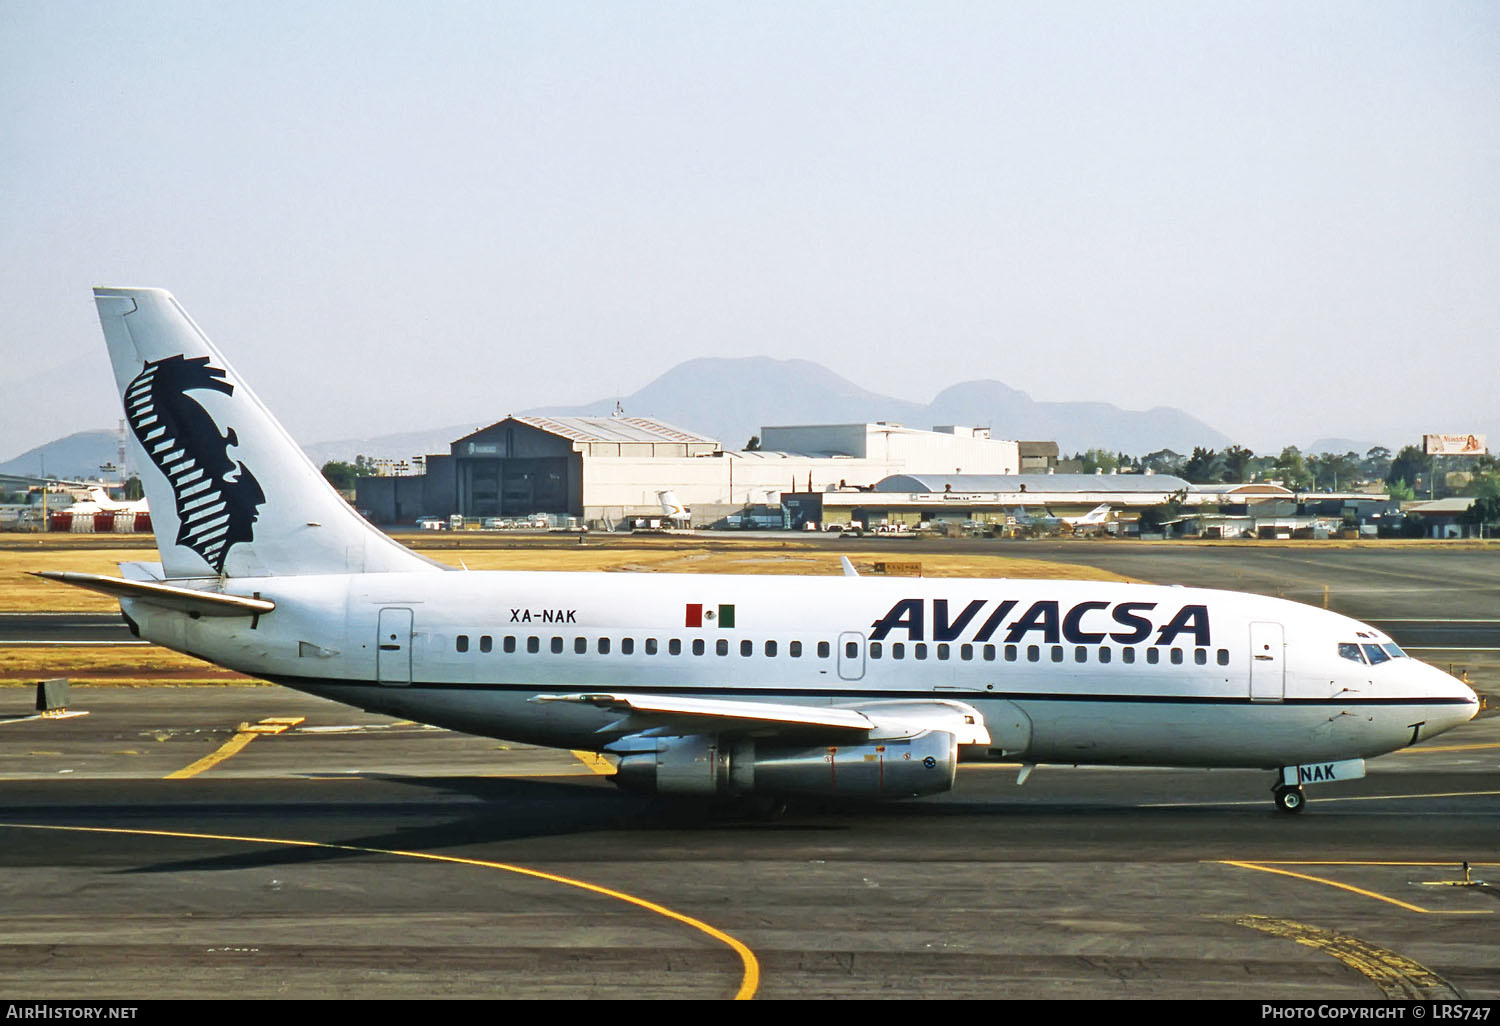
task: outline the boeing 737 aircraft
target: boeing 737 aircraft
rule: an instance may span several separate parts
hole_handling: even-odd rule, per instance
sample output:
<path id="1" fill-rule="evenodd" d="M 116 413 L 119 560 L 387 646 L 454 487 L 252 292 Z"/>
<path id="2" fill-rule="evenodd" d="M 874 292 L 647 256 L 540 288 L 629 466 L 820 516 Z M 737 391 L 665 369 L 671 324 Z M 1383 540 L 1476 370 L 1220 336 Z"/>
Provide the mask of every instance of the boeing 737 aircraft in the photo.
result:
<path id="1" fill-rule="evenodd" d="M 1362 777 L 1365 759 L 1403 748 L 1472 719 L 1479 704 L 1467 685 L 1406 655 L 1383 633 L 1342 615 L 1273 598 L 1177 587 L 1066 581 L 447 571 L 371 527 L 342 500 L 169 293 L 148 289 L 100 288 L 94 294 L 153 516 L 161 563 L 122 563 L 123 578 L 60 572 L 43 576 L 116 596 L 138 636 L 235 670 L 358 707 L 479 735 L 608 754 L 623 787 L 676 795 L 907 797 L 947 792 L 964 759 L 1039 763 L 1265 768 L 1281 810 L 1301 809 L 1304 784 Z"/>

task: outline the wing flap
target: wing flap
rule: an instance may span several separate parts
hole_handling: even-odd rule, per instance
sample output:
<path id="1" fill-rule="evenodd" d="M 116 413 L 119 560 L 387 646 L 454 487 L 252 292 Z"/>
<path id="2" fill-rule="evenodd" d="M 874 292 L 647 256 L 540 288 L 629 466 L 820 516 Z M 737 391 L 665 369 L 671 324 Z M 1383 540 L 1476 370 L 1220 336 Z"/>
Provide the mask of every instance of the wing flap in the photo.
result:
<path id="1" fill-rule="evenodd" d="M 267 614 L 276 608 L 273 601 L 198 590 L 151 581 L 129 580 L 87 573 L 44 571 L 33 574 L 39 577 L 125 599 L 134 599 L 177 611 L 206 616 L 254 616 Z"/>

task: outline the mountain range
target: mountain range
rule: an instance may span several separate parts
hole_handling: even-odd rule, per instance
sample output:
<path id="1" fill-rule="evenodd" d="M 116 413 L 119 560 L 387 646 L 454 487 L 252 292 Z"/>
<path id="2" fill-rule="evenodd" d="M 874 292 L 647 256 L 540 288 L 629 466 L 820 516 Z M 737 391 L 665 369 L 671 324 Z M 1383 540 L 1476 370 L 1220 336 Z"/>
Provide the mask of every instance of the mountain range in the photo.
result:
<path id="1" fill-rule="evenodd" d="M 1192 415 L 1168 406 L 1133 412 L 1104 402 L 1041 402 L 996 380 L 955 383 L 926 404 L 880 395 L 862 388 L 818 364 L 803 360 L 745 357 L 694 359 L 676 366 L 632 395 L 569 406 L 546 406 L 523 410 L 523 414 L 559 416 L 609 416 L 619 406 L 627 415 L 653 418 L 718 439 L 726 448 L 740 448 L 765 425 L 894 421 L 916 429 L 951 424 L 989 427 L 994 438 L 1057 441 L 1064 454 L 1095 447 L 1141 455 L 1166 447 L 1187 454 L 1197 445 L 1220 448 L 1235 441 Z M 471 422 L 419 431 L 321 442 L 303 446 L 317 465 L 330 459 L 353 460 L 356 455 L 404 459 L 420 453 L 446 452 L 451 441 L 485 424 Z M 0 473 L 35 473 L 44 453 L 50 474 L 65 476 L 94 475 L 99 465 L 115 459 L 116 434 L 106 431 L 74 434 L 0 464 Z M 85 438 L 91 440 L 94 448 L 78 449 Z M 64 458 L 63 444 L 76 451 Z M 498 411 L 490 423 L 504 418 Z"/>

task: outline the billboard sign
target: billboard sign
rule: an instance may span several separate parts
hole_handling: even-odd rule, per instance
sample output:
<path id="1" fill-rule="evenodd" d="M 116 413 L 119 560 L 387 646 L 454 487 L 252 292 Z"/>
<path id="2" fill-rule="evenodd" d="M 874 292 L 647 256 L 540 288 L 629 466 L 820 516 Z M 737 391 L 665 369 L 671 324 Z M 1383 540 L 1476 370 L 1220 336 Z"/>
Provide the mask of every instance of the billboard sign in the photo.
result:
<path id="1" fill-rule="evenodd" d="M 1481 455 L 1487 453 L 1486 436 L 1470 434 L 1423 434 L 1423 452 L 1428 455 Z"/>

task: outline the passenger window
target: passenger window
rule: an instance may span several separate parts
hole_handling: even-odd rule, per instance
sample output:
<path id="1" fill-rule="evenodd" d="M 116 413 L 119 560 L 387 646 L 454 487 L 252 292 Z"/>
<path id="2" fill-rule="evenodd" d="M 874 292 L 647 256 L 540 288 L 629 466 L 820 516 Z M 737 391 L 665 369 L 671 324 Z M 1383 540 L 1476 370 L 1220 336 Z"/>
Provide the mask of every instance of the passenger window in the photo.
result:
<path id="1" fill-rule="evenodd" d="M 992 644 L 987 644 L 983 646 L 983 659 L 986 661 L 995 661 L 996 657 L 996 647 Z"/>
<path id="2" fill-rule="evenodd" d="M 611 650 L 611 640 L 606 637 L 599 637 L 597 645 L 598 653 L 602 655 L 608 654 Z"/>
<path id="3" fill-rule="evenodd" d="M 914 658 L 918 660 L 926 660 L 928 653 L 927 644 L 918 642 L 913 645 L 913 650 Z"/>
<path id="4" fill-rule="evenodd" d="M 1150 664 L 1157 664 L 1160 658 L 1159 651 L 1156 647 L 1151 647 L 1146 650 L 1146 661 Z"/>
<path id="5" fill-rule="evenodd" d="M 633 654 L 634 648 L 634 639 L 628 637 L 621 639 L 621 652 L 624 656 Z"/>
<path id="6" fill-rule="evenodd" d="M 696 656 L 702 656 L 705 652 L 705 643 L 703 639 L 699 638 L 693 640 L 692 645 L 692 654 Z"/>
<path id="7" fill-rule="evenodd" d="M 1029 645 L 1027 648 L 1027 660 L 1030 662 L 1038 662 L 1040 659 L 1040 650 L 1038 645 Z"/>
<path id="8" fill-rule="evenodd" d="M 1381 646 L 1377 644 L 1364 644 L 1362 647 L 1370 663 L 1374 665 L 1387 661 L 1391 658 Z"/>
<path id="9" fill-rule="evenodd" d="M 658 653 L 658 643 L 656 638 L 649 638 L 645 640 L 645 653 L 648 655 L 654 655 Z"/>
<path id="10" fill-rule="evenodd" d="M 831 644 L 825 641 L 820 641 L 817 645 L 817 654 L 818 658 L 828 658 L 831 653 Z"/>
<path id="11" fill-rule="evenodd" d="M 949 659 L 950 653 L 950 645 L 943 643 L 937 646 L 937 655 L 938 659 L 943 660 Z"/>
<path id="12" fill-rule="evenodd" d="M 1051 658 L 1053 662 L 1062 662 L 1064 655 L 1062 646 L 1052 646 L 1051 651 Z"/>
<path id="13" fill-rule="evenodd" d="M 846 642 L 845 655 L 847 659 L 858 659 L 858 642 L 850 642 Z"/>
<path id="14" fill-rule="evenodd" d="M 493 640 L 491 636 L 485 635 L 480 637 L 480 651 L 483 653 L 490 653 L 493 648 Z"/>
<path id="15" fill-rule="evenodd" d="M 1173 665 L 1179 665 L 1183 663 L 1183 651 L 1180 649 L 1174 648 L 1170 650 L 1170 660 Z"/>
<path id="16" fill-rule="evenodd" d="M 802 655 L 802 643 L 795 640 L 789 643 L 789 655 L 793 658 L 800 658 Z"/>
<path id="17" fill-rule="evenodd" d="M 1004 651 L 1005 657 L 1005 661 L 1010 662 L 1016 661 L 1018 657 L 1018 649 L 1016 645 L 1011 644 L 1007 644 Z"/>
<path id="18" fill-rule="evenodd" d="M 514 653 L 516 650 L 516 640 L 514 636 L 506 636 L 503 640 L 502 646 L 504 653 Z"/>
<path id="19" fill-rule="evenodd" d="M 1079 663 L 1083 663 L 1087 661 L 1087 650 L 1085 646 L 1075 646 L 1075 662 Z"/>
<path id="20" fill-rule="evenodd" d="M 1364 660 L 1360 652 L 1360 646 L 1356 643 L 1343 642 L 1338 644 L 1338 653 L 1340 657 L 1362 664 Z"/>
<path id="21" fill-rule="evenodd" d="M 558 636 L 554 636 L 551 640 L 550 648 L 553 654 L 562 654 L 564 647 L 564 639 Z"/>
<path id="22" fill-rule="evenodd" d="M 715 650 L 717 655 L 722 656 L 727 656 L 729 648 L 727 639 L 719 639 L 716 641 Z"/>
<path id="23" fill-rule="evenodd" d="M 905 659 L 905 643 L 892 643 L 892 649 L 891 658 L 898 660 Z"/>
<path id="24" fill-rule="evenodd" d="M 881 642 L 871 642 L 869 645 L 869 656 L 873 659 L 878 659 L 882 658 L 883 646 Z"/>
<path id="25" fill-rule="evenodd" d="M 456 639 L 456 650 L 460 653 L 466 653 L 469 649 L 469 637 L 466 635 L 458 635 Z"/>
<path id="26" fill-rule="evenodd" d="M 586 638 L 580 637 L 576 637 L 574 643 L 574 648 L 575 654 L 586 654 L 588 649 L 588 643 Z"/>
<path id="27" fill-rule="evenodd" d="M 527 652 L 530 654 L 535 654 L 539 652 L 540 648 L 539 638 L 536 636 L 529 636 L 527 640 Z"/>
<path id="28" fill-rule="evenodd" d="M 749 657 L 753 655 L 754 647 L 753 643 L 749 640 L 742 640 L 740 646 L 740 653 L 742 657 Z"/>
<path id="29" fill-rule="evenodd" d="M 1227 650 L 1222 648 L 1217 650 L 1217 661 L 1219 666 L 1227 666 L 1229 663 L 1229 654 Z"/>
<path id="30" fill-rule="evenodd" d="M 1112 656 L 1112 650 L 1107 647 L 1100 647 L 1097 654 L 1099 663 L 1107 663 L 1111 662 Z"/>
<path id="31" fill-rule="evenodd" d="M 680 639 L 669 639 L 668 646 L 668 651 L 669 655 L 676 656 L 681 654 L 682 648 Z"/>
<path id="32" fill-rule="evenodd" d="M 773 640 L 769 640 L 765 642 L 764 650 L 766 657 L 774 658 L 777 654 L 778 648 L 777 642 Z"/>
<path id="33" fill-rule="evenodd" d="M 1124 648 L 1122 651 L 1122 660 L 1124 663 L 1131 664 L 1135 662 L 1135 650 L 1132 648 Z"/>
<path id="34" fill-rule="evenodd" d="M 1208 654 L 1206 649 L 1199 648 L 1194 651 L 1194 660 L 1196 665 L 1206 665 L 1208 660 L 1207 658 Z"/>

